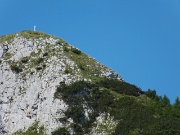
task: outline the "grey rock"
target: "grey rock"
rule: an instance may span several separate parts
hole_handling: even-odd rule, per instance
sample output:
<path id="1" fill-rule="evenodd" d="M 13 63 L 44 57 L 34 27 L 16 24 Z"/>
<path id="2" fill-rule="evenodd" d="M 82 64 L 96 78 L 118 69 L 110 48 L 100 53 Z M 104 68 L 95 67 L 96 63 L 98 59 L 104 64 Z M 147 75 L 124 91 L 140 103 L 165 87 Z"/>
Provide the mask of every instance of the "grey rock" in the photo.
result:
<path id="1" fill-rule="evenodd" d="M 40 126 L 44 126 L 48 135 L 59 126 L 67 126 L 62 123 L 58 122 L 57 118 L 61 118 L 65 116 L 64 112 L 68 109 L 68 105 L 62 100 L 54 99 L 54 95 L 56 88 L 60 82 L 64 82 L 67 84 L 83 79 L 81 72 L 76 63 L 65 56 L 63 52 L 62 43 L 60 45 L 60 41 L 51 37 L 45 39 L 41 38 L 37 39 L 27 39 L 23 37 L 16 33 L 16 36 L 12 42 L 13 43 L 0 44 L 0 56 L 4 56 L 5 53 L 10 53 L 13 55 L 11 59 L 7 60 L 2 60 L 0 67 L 0 135 L 2 134 L 6 135 L 11 134 L 20 130 L 25 130 L 29 128 L 34 122 L 38 121 Z M 24 57 L 29 57 L 33 51 L 33 53 L 38 54 L 41 49 L 39 56 L 38 55 L 36 59 L 43 56 L 44 52 L 47 52 L 46 47 L 47 43 L 55 46 L 49 49 L 59 49 L 58 56 L 53 56 L 49 57 L 45 64 L 47 65 L 43 70 L 37 71 L 35 67 L 33 67 L 29 60 L 25 65 L 26 73 L 17 74 L 11 70 L 12 62 L 16 62 L 20 61 Z M 101 72 L 101 76 L 105 76 L 111 78 L 117 78 L 121 79 L 118 74 L 107 68 Z M 67 67 L 75 71 L 73 75 L 64 73 Z M 89 79 L 84 79 L 87 81 L 92 81 Z M 41 68 L 42 63 L 38 64 Z M 70 118 L 69 122 L 73 122 Z M 18 65 L 19 68 L 22 65 Z M 25 74 L 25 76 L 22 75 Z"/>

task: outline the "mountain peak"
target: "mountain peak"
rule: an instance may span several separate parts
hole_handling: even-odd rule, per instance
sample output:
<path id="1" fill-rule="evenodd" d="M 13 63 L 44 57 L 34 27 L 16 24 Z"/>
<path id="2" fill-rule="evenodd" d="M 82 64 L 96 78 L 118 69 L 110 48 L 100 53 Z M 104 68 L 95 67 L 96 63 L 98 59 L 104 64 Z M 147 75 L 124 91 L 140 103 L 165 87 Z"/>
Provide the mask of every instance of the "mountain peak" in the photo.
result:
<path id="1" fill-rule="evenodd" d="M 1 61 L 5 61 L 9 62 L 11 66 L 17 64 L 22 66 L 21 68 L 22 72 L 29 70 L 29 71 L 35 69 L 33 68 L 38 68 L 38 66 L 43 66 L 44 63 L 44 67 L 40 67 L 45 70 L 45 65 L 46 63 L 47 65 L 48 61 L 53 61 L 52 58 L 57 59 L 66 65 L 65 68 L 66 66 L 65 72 L 67 73 L 71 73 L 79 72 L 78 74 L 84 77 L 87 77 L 87 79 L 93 79 L 100 76 L 104 76 L 110 78 L 116 78 L 121 80 L 121 77 L 115 72 L 103 65 L 98 62 L 94 59 L 82 52 L 78 49 L 72 46 L 65 41 L 61 39 L 51 35 L 45 33 L 34 31 L 22 31 L 22 32 L 14 34 L 2 36 L 0 39 L 0 47 L 1 47 L 0 51 Z M 30 69 L 27 68 L 23 68 L 23 66 L 24 65 Z M 26 59 L 27 63 L 22 62 Z M 40 60 L 39 62 L 38 64 L 38 59 Z"/>
<path id="2" fill-rule="evenodd" d="M 56 120 L 58 110 L 64 110 L 68 107 L 63 101 L 59 100 L 54 100 L 54 95 L 56 88 L 61 82 L 65 82 L 66 84 L 70 84 L 77 81 L 83 80 L 91 82 L 103 77 L 117 79 L 121 81 L 121 77 L 115 72 L 109 68 L 101 64 L 94 59 L 82 52 L 78 49 L 69 44 L 65 41 L 61 39 L 51 35 L 45 33 L 34 31 L 23 31 L 18 33 L 7 35 L 0 37 L 0 83 L 1 90 L 0 101 L 0 117 L 1 133 L 13 133 L 20 130 L 29 128 L 36 120 L 41 125 L 45 126 L 47 130 L 47 133 L 49 133 L 53 130 L 59 125 Z M 4 116 L 8 118 L 7 121 L 3 120 Z M 63 104 L 59 106 L 58 104 Z"/>
<path id="3" fill-rule="evenodd" d="M 162 97 L 157 95 L 155 90 L 148 90 L 146 93 L 136 86 L 123 81 L 121 77 L 114 71 L 98 62 L 93 58 L 89 56 L 60 38 L 40 32 L 34 31 L 23 31 L 18 33 L 7 35 L 0 37 L 0 135 L 30 135 L 34 134 L 39 135 L 59 135 L 63 134 L 68 135 L 102 135 L 106 135 L 110 134 L 115 135 L 122 134 L 124 135 L 129 134 L 133 135 L 146 134 L 180 134 L 179 128 L 180 122 L 180 102 L 178 97 L 174 105 L 171 105 L 167 96 Z"/>

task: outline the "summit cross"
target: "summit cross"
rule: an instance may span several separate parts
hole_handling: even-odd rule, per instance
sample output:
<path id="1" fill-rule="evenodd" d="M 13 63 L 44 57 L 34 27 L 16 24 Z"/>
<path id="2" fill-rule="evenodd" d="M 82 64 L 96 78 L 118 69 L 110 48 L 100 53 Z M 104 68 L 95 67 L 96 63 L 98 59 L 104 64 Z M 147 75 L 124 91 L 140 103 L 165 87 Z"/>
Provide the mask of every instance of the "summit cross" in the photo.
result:
<path id="1" fill-rule="evenodd" d="M 36 26 L 34 26 L 34 31 L 36 31 Z"/>

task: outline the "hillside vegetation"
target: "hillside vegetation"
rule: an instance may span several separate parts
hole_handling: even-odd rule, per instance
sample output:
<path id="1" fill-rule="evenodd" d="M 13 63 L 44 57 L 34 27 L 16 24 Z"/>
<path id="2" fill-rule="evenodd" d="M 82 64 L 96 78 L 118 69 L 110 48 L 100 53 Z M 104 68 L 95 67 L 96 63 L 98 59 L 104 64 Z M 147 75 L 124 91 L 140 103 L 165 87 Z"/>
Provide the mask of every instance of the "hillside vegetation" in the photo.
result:
<path id="1" fill-rule="evenodd" d="M 69 105 L 69 109 L 65 112 L 66 116 L 64 119 L 59 119 L 65 122 L 69 118 L 73 119 L 76 124 L 69 127 L 73 128 L 77 135 L 85 134 L 89 133 L 91 128 L 96 125 L 97 126 L 95 122 L 97 117 L 101 114 L 105 114 L 107 119 L 109 114 L 117 124 L 113 128 L 108 134 L 117 135 L 121 134 L 124 135 L 137 135 L 141 134 L 150 135 L 180 135 L 180 102 L 178 98 L 176 99 L 175 104 L 171 105 L 167 96 L 161 97 L 156 95 L 155 91 L 149 90 L 146 92 L 141 91 L 139 88 L 134 85 L 130 84 L 126 82 L 122 82 L 114 79 L 109 79 L 105 78 L 95 83 L 91 83 L 83 81 L 76 82 L 70 85 L 66 85 L 64 84 L 59 86 L 55 94 L 55 98 L 61 98 Z M 100 126 L 99 127 L 98 131 L 109 130 L 108 124 Z M 53 131 L 53 135 L 63 134 L 63 132 L 67 132 L 67 129 Z M 84 110 L 85 108 L 89 108 L 91 110 L 89 114 L 89 119 L 86 118 Z"/>

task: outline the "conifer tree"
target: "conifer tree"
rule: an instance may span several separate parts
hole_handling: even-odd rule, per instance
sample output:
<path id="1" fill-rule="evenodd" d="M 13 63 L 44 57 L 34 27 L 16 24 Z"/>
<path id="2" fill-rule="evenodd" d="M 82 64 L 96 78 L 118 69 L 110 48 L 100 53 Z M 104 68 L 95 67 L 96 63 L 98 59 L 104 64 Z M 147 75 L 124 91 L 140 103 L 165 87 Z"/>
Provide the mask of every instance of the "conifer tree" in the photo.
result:
<path id="1" fill-rule="evenodd" d="M 165 107 L 169 107 L 170 106 L 170 102 L 169 98 L 165 95 L 164 96 L 162 99 L 162 106 Z"/>
<path id="2" fill-rule="evenodd" d="M 180 108 L 180 101 L 178 97 L 175 99 L 175 101 L 173 105 L 174 107 L 179 108 Z"/>

